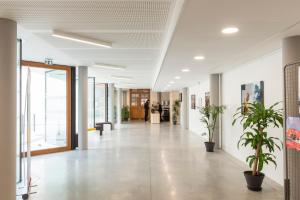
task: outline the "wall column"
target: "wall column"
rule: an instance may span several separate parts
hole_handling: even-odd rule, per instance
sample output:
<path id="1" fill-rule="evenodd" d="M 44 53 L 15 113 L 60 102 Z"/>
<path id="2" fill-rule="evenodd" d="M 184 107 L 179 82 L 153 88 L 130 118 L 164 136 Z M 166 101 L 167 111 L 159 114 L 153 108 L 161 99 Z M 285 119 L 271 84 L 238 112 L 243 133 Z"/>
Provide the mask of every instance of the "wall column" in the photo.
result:
<path id="1" fill-rule="evenodd" d="M 114 125 L 115 121 L 114 116 L 115 98 L 115 94 L 114 96 L 115 87 L 113 83 L 110 83 L 108 86 L 108 118 L 109 122 L 113 123 Z"/>
<path id="2" fill-rule="evenodd" d="M 123 89 L 119 88 L 117 90 L 117 112 L 116 110 L 117 114 L 117 124 L 120 125 L 122 121 L 121 111 L 122 107 L 122 90 Z"/>
<path id="3" fill-rule="evenodd" d="M 16 61 L 17 45 L 17 26 L 16 22 L 6 19 L 0 19 L 0 92 L 1 96 L 0 107 L 0 126 L 1 128 L 0 135 L 0 189 L 1 199 L 10 200 L 16 200 L 16 92 L 16 69 L 17 65 Z"/>
<path id="4" fill-rule="evenodd" d="M 182 94 L 181 111 L 181 125 L 184 129 L 188 129 L 188 88 L 183 88 L 182 90 Z"/>
<path id="5" fill-rule="evenodd" d="M 86 66 L 80 66 L 78 69 L 78 130 L 78 146 L 80 150 L 84 150 L 88 149 L 88 67 Z"/>
<path id="6" fill-rule="evenodd" d="M 211 74 L 209 78 L 210 92 L 210 105 L 220 106 L 221 104 L 221 74 Z M 216 125 L 214 133 L 214 137 L 213 139 L 215 143 L 216 148 L 222 149 L 222 143 L 221 124 L 221 116 L 220 116 L 216 123 Z"/>
<path id="7" fill-rule="evenodd" d="M 300 117 L 299 112 L 298 93 L 299 95 L 299 73 L 300 51 L 300 36 L 293 36 L 284 39 L 282 45 L 283 48 L 282 51 L 283 67 L 288 66 L 284 71 L 284 78 L 285 94 L 284 98 L 285 102 L 285 112 L 287 117 Z M 300 199 L 299 187 L 300 179 L 299 165 L 300 161 L 300 154 L 298 150 L 292 149 L 288 149 L 284 148 L 284 155 L 285 183 L 285 199 L 291 200 L 295 200 Z M 283 134 L 285 140 L 285 131 Z"/>

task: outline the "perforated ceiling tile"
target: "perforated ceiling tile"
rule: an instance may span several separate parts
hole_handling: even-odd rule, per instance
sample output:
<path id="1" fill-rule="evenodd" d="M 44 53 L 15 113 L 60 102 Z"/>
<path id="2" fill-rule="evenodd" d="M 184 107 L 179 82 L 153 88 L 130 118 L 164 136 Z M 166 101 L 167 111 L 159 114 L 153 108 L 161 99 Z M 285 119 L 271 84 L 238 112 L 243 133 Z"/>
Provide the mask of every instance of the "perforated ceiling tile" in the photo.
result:
<path id="1" fill-rule="evenodd" d="M 20 0 L 0 1 L 0 17 L 6 17 L 17 21 L 23 28 L 31 33 L 36 37 L 45 41 L 60 52 L 62 52 L 79 63 L 86 63 L 91 64 L 96 62 L 117 65 L 126 66 L 128 75 L 136 78 L 138 84 L 151 86 L 152 81 L 149 77 L 149 72 L 154 71 L 157 66 L 158 60 L 165 37 L 166 32 L 169 26 L 169 21 L 173 11 L 173 8 L 177 0 L 96 0 L 92 1 L 88 0 L 46 0 L 24 1 Z M 113 49 L 107 49 L 52 37 L 51 30 L 55 29 L 89 38 L 113 42 Z M 33 51 L 25 45 L 31 42 L 31 38 L 25 38 L 24 50 Z M 140 77 L 143 73 L 148 75 L 147 79 Z M 38 43 L 32 46 L 39 46 Z M 124 73 L 122 72 L 112 72 L 115 73 Z M 43 50 L 43 47 L 38 48 Z M 58 58 L 53 59 L 58 61 Z"/>
<path id="2" fill-rule="evenodd" d="M 143 30 L 165 30 L 169 12 L 171 1 L 4 1 L 0 1 L 0 16 L 12 18 L 21 23 L 26 28 L 34 30 L 41 29 L 57 28 L 66 29 L 77 29 L 124 30 L 130 30 L 134 29 Z"/>

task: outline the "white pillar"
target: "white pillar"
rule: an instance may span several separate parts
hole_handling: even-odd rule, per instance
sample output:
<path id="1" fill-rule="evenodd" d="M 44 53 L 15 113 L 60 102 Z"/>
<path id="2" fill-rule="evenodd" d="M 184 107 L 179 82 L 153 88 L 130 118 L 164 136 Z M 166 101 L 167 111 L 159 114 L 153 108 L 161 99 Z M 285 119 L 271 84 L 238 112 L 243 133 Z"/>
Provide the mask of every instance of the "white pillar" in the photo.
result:
<path id="1" fill-rule="evenodd" d="M 115 100 L 115 96 L 114 94 L 115 88 L 113 83 L 110 83 L 108 87 L 108 121 L 114 124 L 115 123 L 114 114 Z"/>
<path id="2" fill-rule="evenodd" d="M 0 107 L 0 128 L 1 126 L 0 136 L 0 199 L 7 200 L 16 200 L 16 92 L 16 72 L 17 34 L 17 26 L 16 22 L 6 19 L 0 19 L 0 92 L 1 96 Z"/>
<path id="3" fill-rule="evenodd" d="M 80 66 L 78 69 L 78 126 L 79 130 L 78 135 L 78 146 L 80 150 L 84 150 L 88 149 L 88 67 L 84 66 Z"/>
<path id="4" fill-rule="evenodd" d="M 182 90 L 182 94 L 181 111 L 181 125 L 184 129 L 188 129 L 188 88 L 183 88 Z"/>
<path id="5" fill-rule="evenodd" d="M 117 90 L 117 124 L 120 125 L 122 121 L 121 113 L 122 105 L 122 90 L 123 89 L 119 88 Z"/>

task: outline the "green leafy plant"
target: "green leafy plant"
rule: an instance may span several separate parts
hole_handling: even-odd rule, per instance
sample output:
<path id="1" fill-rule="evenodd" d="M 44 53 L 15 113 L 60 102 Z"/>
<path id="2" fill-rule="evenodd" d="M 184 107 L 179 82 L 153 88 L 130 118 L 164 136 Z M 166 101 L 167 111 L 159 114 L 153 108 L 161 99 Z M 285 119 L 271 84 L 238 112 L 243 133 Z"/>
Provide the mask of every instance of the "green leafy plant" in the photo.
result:
<path id="1" fill-rule="evenodd" d="M 211 105 L 204 107 L 200 107 L 199 110 L 201 116 L 200 121 L 205 124 L 206 127 L 208 131 L 209 141 L 209 142 L 213 142 L 213 136 L 217 120 L 219 116 L 219 115 L 223 113 L 225 109 L 225 106 L 221 105 L 222 106 Z"/>
<path id="2" fill-rule="evenodd" d="M 180 101 L 178 100 L 176 100 L 173 105 L 172 108 L 173 113 L 172 117 L 174 124 L 176 124 L 178 120 L 180 109 Z"/>
<path id="3" fill-rule="evenodd" d="M 265 164 L 273 163 L 277 167 L 276 158 L 274 154 L 275 148 L 281 150 L 281 142 L 279 138 L 274 137 L 270 137 L 266 129 L 269 127 L 275 127 L 279 128 L 283 126 L 283 118 L 282 109 L 276 109 L 276 108 L 280 102 L 274 104 L 267 109 L 263 104 L 259 102 L 254 103 L 248 103 L 247 105 L 248 109 L 247 112 L 242 112 L 244 106 L 239 107 L 233 117 L 234 118 L 232 124 L 233 126 L 239 119 L 243 127 L 243 133 L 238 143 L 238 148 L 242 146 L 246 147 L 250 145 L 253 150 L 255 150 L 254 154 L 247 157 L 246 161 L 252 169 L 252 175 L 259 175 L 263 168 Z"/>
<path id="4" fill-rule="evenodd" d="M 128 121 L 129 117 L 129 113 L 130 115 L 129 111 L 129 107 L 128 106 L 124 106 L 121 111 L 122 120 L 124 121 Z"/>

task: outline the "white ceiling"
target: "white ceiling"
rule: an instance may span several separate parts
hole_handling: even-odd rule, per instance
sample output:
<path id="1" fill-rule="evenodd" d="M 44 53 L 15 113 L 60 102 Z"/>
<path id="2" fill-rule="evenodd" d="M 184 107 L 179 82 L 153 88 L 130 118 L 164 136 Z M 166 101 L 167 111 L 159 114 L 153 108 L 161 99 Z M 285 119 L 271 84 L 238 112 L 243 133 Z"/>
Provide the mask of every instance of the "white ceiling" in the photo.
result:
<path id="1" fill-rule="evenodd" d="M 45 58 L 53 58 L 55 63 L 71 65 L 86 65 L 90 66 L 94 63 L 103 63 L 128 67 L 125 71 L 107 70 L 91 67 L 88 75 L 97 77 L 97 82 L 115 82 L 120 87 L 147 88 L 151 87 L 156 90 L 172 90 L 195 84 L 203 80 L 211 73 L 223 72 L 241 63 L 273 51 L 281 47 L 281 37 L 293 34 L 300 34 L 300 27 L 298 23 L 300 19 L 300 0 L 254 0 L 250 1 L 234 0 L 115 0 L 46 0 L 24 1 L 18 0 L 4 1 L 0 0 L 0 16 L 18 21 L 18 36 L 24 40 L 24 59 L 39 61 L 43 62 Z M 52 37 L 50 32 L 54 29 L 73 33 L 83 36 L 113 42 L 113 48 L 109 49 L 72 42 Z M 221 29 L 231 25 L 239 26 L 240 32 L 233 36 L 225 36 L 221 34 Z M 120 81 L 112 79 L 112 75 L 133 77 L 131 81 Z M 207 58 L 203 61 L 193 60 L 194 55 L 203 55 Z M 190 68 L 192 72 L 182 73 L 181 68 Z M 171 87 L 165 88 L 169 81 L 177 82 Z M 174 76 L 181 76 L 182 80 L 174 80 Z M 135 83 L 129 86 L 125 83 Z"/>
<path id="2" fill-rule="evenodd" d="M 281 38 L 293 34 L 300 34 L 300 29 L 298 24 L 300 20 L 300 0 L 254 0 L 250 1 L 234 0 L 228 0 L 224 1 L 216 0 L 186 0 L 174 34 L 158 76 L 157 76 L 153 85 L 155 90 L 172 90 L 196 84 L 207 78 L 209 73 L 218 73 L 223 72 L 237 65 L 259 56 L 269 53 L 281 47 Z M 237 26 L 241 31 L 234 35 L 226 36 L 221 33 L 221 29 L 228 26 Z M 197 55 L 203 55 L 207 58 L 202 61 L 197 61 L 192 58 Z M 181 68 L 189 68 L 192 70 L 188 73 L 182 73 Z M 167 89 L 168 81 L 174 81 L 177 82 Z M 182 80 L 174 80 L 174 76 L 181 76 Z"/>
<path id="3" fill-rule="evenodd" d="M 132 77 L 132 81 L 125 81 L 126 83 L 130 82 L 136 84 L 130 87 L 151 87 L 151 86 L 166 36 L 168 32 L 169 25 L 172 21 L 173 11 L 176 5 L 177 0 L 107 0 L 89 1 L 85 0 L 81 1 L 77 0 L 57 0 L 21 1 L 14 0 L 10 1 L 0 1 L 0 17 L 10 18 L 17 21 L 22 31 L 19 31 L 19 36 L 25 40 L 24 47 L 24 59 L 43 61 L 46 56 L 54 59 L 54 62 L 59 64 L 86 65 L 91 66 L 95 63 L 103 63 L 113 65 L 127 66 L 126 71 L 106 70 L 90 67 L 89 76 L 96 76 L 98 82 L 116 82 L 121 87 L 123 81 L 113 80 L 112 75 L 119 75 Z M 113 48 L 109 49 L 87 45 L 52 37 L 51 34 L 54 29 L 76 34 L 84 37 L 113 42 Z M 46 53 L 53 50 L 57 52 Z"/>

